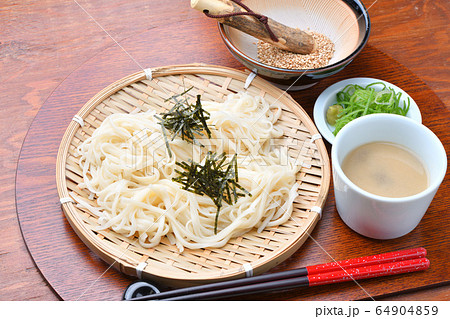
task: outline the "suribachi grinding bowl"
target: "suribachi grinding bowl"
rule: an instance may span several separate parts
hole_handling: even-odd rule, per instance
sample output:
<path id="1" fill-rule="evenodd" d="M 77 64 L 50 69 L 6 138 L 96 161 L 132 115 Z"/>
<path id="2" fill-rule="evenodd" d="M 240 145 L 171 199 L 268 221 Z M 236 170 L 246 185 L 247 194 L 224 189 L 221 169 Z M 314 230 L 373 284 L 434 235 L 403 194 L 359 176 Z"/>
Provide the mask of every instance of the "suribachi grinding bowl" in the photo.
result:
<path id="1" fill-rule="evenodd" d="M 242 2 L 254 11 L 267 16 L 287 26 L 307 31 L 313 31 L 328 36 L 335 45 L 335 52 L 327 66 L 314 69 L 286 69 L 270 66 L 257 61 L 257 47 L 258 39 L 234 28 L 219 23 L 220 34 L 226 46 L 233 56 L 246 67 L 280 88 L 287 90 L 299 90 L 307 88 L 315 84 L 321 79 L 335 74 L 340 71 L 358 55 L 368 41 L 370 30 L 370 20 L 368 12 L 361 1 L 355 0 L 282 0 L 275 1 L 263 0 L 246 0 Z"/>

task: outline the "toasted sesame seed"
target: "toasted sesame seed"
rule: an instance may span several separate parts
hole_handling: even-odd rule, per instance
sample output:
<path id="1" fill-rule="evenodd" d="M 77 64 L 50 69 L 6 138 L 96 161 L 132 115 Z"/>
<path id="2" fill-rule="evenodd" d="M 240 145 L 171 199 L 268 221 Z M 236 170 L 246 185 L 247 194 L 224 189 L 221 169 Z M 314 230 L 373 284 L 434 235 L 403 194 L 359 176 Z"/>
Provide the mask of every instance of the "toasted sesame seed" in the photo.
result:
<path id="1" fill-rule="evenodd" d="M 292 69 L 313 69 L 327 66 L 335 51 L 334 43 L 325 35 L 315 32 L 309 32 L 316 41 L 316 50 L 309 54 L 304 55 L 291 52 L 278 48 L 266 42 L 259 40 L 257 46 L 257 56 L 259 61 L 265 64 L 279 68 Z"/>

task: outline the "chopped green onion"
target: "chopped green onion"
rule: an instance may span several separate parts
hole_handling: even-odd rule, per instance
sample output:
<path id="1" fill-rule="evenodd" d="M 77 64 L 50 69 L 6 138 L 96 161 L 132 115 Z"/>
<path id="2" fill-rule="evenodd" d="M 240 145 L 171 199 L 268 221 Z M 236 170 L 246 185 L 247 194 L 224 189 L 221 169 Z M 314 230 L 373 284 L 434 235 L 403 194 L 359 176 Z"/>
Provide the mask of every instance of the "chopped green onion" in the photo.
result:
<path id="1" fill-rule="evenodd" d="M 342 109 L 338 113 L 334 125 L 332 120 L 327 122 L 336 127 L 333 133 L 335 135 L 347 124 L 351 121 L 359 117 L 370 114 L 379 113 L 388 113 L 406 116 L 409 110 L 410 102 L 409 97 L 407 103 L 403 101 L 403 107 L 398 104 L 400 104 L 401 92 L 395 93 L 394 89 L 387 87 L 383 82 L 375 82 L 364 87 L 354 84 L 347 85 L 343 90 L 337 93 L 337 104 L 342 106 Z M 375 90 L 374 85 L 382 85 L 382 90 Z M 329 107 L 336 108 L 335 105 Z"/>

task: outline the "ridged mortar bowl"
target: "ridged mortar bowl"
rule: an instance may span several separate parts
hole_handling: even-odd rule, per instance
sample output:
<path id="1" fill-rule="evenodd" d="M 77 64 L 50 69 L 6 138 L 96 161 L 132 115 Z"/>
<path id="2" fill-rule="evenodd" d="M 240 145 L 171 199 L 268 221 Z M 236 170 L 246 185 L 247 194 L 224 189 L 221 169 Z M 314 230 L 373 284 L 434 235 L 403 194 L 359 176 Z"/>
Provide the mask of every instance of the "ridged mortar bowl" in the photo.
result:
<path id="1" fill-rule="evenodd" d="M 306 31 L 316 32 L 327 36 L 334 43 L 335 51 L 327 66 L 309 69 L 291 69 L 276 67 L 260 62 L 257 56 L 257 47 L 258 39 L 236 29 L 223 24 L 219 24 L 219 32 L 226 46 L 233 56 L 246 67 L 280 88 L 293 91 L 307 88 L 315 84 L 321 79 L 335 74 L 340 71 L 352 61 L 361 51 L 367 43 L 370 32 L 370 20 L 368 12 L 361 1 L 355 0 L 282 0 L 275 1 L 263 0 L 246 0 L 242 2 L 254 11 L 260 13 L 289 27 L 296 28 Z"/>

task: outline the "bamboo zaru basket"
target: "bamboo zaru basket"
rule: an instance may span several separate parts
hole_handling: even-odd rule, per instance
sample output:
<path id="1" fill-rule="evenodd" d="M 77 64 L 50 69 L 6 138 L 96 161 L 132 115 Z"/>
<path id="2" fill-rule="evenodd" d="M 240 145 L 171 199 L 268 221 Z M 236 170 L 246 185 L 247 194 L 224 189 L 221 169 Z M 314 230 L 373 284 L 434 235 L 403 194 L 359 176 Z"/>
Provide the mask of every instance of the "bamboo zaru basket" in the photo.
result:
<path id="1" fill-rule="evenodd" d="M 319 220 L 328 192 L 330 181 L 329 159 L 323 141 L 309 116 L 289 95 L 256 76 L 250 83 L 249 73 L 221 67 L 197 64 L 148 69 L 123 78 L 102 90 L 84 105 L 67 128 L 58 152 L 56 176 L 58 191 L 65 216 L 77 234 L 88 247 L 107 263 L 125 274 L 149 280 L 155 280 L 168 286 L 183 286 L 254 275 L 267 271 L 289 257 L 303 244 Z M 114 113 L 130 113 L 143 112 L 153 108 L 160 112 L 169 107 L 164 101 L 169 97 L 183 92 L 186 86 L 193 87 L 189 93 L 193 96 L 201 93 L 202 99 L 223 102 L 228 94 L 245 91 L 253 95 L 262 95 L 270 104 L 275 103 L 281 106 L 282 113 L 277 123 L 283 128 L 290 155 L 302 159 L 302 167 L 297 176 L 299 188 L 292 215 L 289 221 L 279 226 L 267 228 L 260 233 L 254 230 L 231 240 L 223 248 L 185 249 L 182 253 L 165 238 L 159 245 L 151 249 L 143 248 L 135 237 L 128 238 L 111 230 L 98 231 L 97 216 L 78 206 L 70 193 L 75 193 L 95 206 L 96 202 L 90 198 L 88 193 L 77 186 L 83 179 L 77 156 L 76 147 L 90 136 L 106 117 Z"/>

